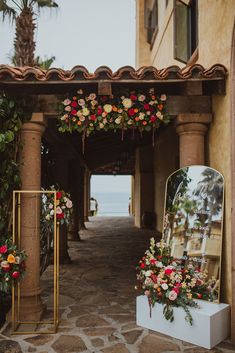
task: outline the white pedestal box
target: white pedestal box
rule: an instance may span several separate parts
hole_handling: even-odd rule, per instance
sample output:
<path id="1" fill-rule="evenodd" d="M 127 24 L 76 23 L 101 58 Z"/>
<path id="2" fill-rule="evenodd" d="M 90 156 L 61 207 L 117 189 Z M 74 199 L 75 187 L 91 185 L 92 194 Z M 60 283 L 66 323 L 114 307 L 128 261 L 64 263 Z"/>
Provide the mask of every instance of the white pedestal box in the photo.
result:
<path id="1" fill-rule="evenodd" d="M 174 322 L 169 322 L 163 315 L 163 305 L 156 303 L 152 310 L 152 314 L 150 318 L 150 310 L 148 300 L 146 296 L 142 295 L 137 297 L 136 307 L 137 315 L 136 314 L 137 325 L 147 328 L 196 345 L 209 349 L 218 344 L 229 336 L 230 329 L 229 325 L 230 319 L 230 306 L 227 304 L 217 304 L 199 300 L 200 309 L 193 308 L 189 308 L 194 321 L 192 327 L 185 319 L 185 311 L 180 307 L 174 307 Z"/>

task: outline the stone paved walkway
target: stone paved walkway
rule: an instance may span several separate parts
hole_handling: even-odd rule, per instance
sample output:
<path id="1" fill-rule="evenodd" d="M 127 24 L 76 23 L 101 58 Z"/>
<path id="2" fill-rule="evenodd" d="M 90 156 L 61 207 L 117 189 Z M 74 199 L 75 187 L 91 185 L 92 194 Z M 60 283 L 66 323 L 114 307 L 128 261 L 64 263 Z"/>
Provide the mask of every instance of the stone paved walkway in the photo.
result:
<path id="1" fill-rule="evenodd" d="M 82 242 L 70 242 L 70 248 L 71 264 L 61 266 L 60 275 L 60 324 L 58 334 L 44 335 L 40 334 L 11 337 L 9 333 L 10 329 L 9 324 L 4 327 L 0 336 L 0 353 L 23 353 L 27 352 L 48 353 L 140 353 L 180 352 L 191 353 L 201 353 L 209 351 L 137 326 L 135 322 L 135 266 L 147 247 L 151 236 L 155 233 L 147 230 L 140 230 L 133 227 L 133 220 L 129 218 L 107 218 L 95 217 L 87 225 L 87 229 L 81 233 Z M 50 294 L 53 286 L 51 280 L 52 272 L 49 267 L 44 277 L 43 282 L 45 288 L 44 294 Z M 222 352 L 227 353 L 235 352 L 235 348 L 228 343 L 224 342 L 209 352 L 218 353 Z M 50 314 L 51 297 L 47 304 L 47 314 Z"/>

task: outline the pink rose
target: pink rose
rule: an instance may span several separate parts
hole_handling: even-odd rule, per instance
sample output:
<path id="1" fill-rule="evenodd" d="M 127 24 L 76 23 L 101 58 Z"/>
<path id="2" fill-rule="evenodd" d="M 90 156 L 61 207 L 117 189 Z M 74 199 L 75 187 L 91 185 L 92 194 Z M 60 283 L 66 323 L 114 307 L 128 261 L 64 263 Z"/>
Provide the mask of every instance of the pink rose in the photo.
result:
<path id="1" fill-rule="evenodd" d="M 70 207 L 71 209 L 73 205 L 71 200 L 68 199 L 66 203 L 66 207 L 70 209 Z"/>
<path id="2" fill-rule="evenodd" d="M 169 292 L 169 300 L 173 301 L 176 300 L 176 299 L 178 295 L 175 290 L 173 290 Z"/>

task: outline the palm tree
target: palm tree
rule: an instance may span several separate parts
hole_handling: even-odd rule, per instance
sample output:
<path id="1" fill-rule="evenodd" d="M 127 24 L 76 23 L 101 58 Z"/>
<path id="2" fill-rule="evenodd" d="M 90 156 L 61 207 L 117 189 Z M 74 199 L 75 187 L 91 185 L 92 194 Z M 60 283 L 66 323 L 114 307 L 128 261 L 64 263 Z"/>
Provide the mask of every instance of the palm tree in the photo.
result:
<path id="1" fill-rule="evenodd" d="M 0 11 L 2 14 L 3 22 L 7 16 L 10 20 L 15 21 L 16 28 L 15 29 L 15 38 L 14 42 L 15 56 L 15 64 L 18 66 L 35 66 L 35 61 L 34 57 L 35 49 L 34 33 L 36 28 L 35 19 L 36 14 L 42 7 L 46 7 L 53 8 L 58 7 L 57 3 L 52 0 L 0 0 Z"/>

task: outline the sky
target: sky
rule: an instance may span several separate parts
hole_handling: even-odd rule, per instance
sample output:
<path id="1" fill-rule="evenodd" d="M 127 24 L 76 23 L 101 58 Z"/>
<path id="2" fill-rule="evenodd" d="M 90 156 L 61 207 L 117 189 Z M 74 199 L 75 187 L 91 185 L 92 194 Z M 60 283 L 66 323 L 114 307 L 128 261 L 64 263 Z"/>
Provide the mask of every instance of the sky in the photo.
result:
<path id="1" fill-rule="evenodd" d="M 135 0 L 56 0 L 59 6 L 58 10 L 42 9 L 37 23 L 36 38 L 36 55 L 51 57 L 52 56 L 57 57 L 52 67 L 60 67 L 66 69 L 70 69 L 76 65 L 85 65 L 91 73 L 98 67 L 102 65 L 108 66 L 115 70 L 122 66 L 128 65 L 135 66 Z M 0 64 L 7 64 L 11 63 L 9 57 L 12 52 L 14 37 L 14 26 L 7 20 L 0 22 Z"/>
<path id="2" fill-rule="evenodd" d="M 107 193 L 121 193 L 119 192 L 126 193 L 130 193 L 131 187 L 131 176 L 125 176 L 121 175 L 113 176 L 93 175 L 91 178 L 91 194 L 96 193 L 106 192 Z"/>

